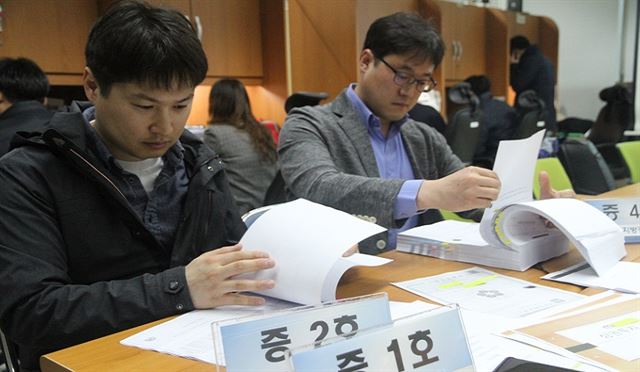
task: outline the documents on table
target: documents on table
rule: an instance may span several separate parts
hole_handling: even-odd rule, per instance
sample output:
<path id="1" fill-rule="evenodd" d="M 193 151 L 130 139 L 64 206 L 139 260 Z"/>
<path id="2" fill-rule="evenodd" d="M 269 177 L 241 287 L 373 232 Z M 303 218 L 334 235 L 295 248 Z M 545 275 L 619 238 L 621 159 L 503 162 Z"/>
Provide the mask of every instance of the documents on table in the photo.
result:
<path id="1" fill-rule="evenodd" d="M 297 304 L 273 299 L 267 299 L 267 304 L 258 307 L 238 306 L 224 306 L 216 309 L 204 310 L 195 310 L 135 334 L 121 341 L 123 345 L 136 347 L 147 350 L 151 350 L 214 364 L 218 362 L 215 357 L 211 327 L 213 322 L 275 311 L 293 307 Z"/>
<path id="2" fill-rule="evenodd" d="M 640 293 L 640 263 L 620 261 L 602 276 L 598 276 L 593 269 L 586 263 L 580 263 L 556 272 L 550 273 L 542 277 L 543 279 L 574 284 L 587 287 L 596 287 L 614 290 L 627 293 Z"/>
<path id="3" fill-rule="evenodd" d="M 276 283 L 274 288 L 259 292 L 264 295 L 303 304 L 311 304 L 335 300 L 336 287 L 341 276 L 349 268 L 357 265 L 378 266 L 392 261 L 385 258 L 355 254 L 346 258 L 342 256 L 348 249 L 370 236 L 387 230 L 380 226 L 357 218 L 341 211 L 302 199 L 277 205 L 265 212 L 253 222 L 240 241 L 244 250 L 258 250 L 268 252 L 277 265 L 273 268 L 261 271 L 257 273 L 242 275 L 243 278 L 258 279 L 272 279 Z"/>
<path id="4" fill-rule="evenodd" d="M 532 200 L 532 189 L 535 165 L 539 147 L 545 131 L 541 131 L 526 139 L 500 142 L 494 168 L 502 183 L 500 194 L 490 208 L 486 208 L 480 224 L 445 221 L 429 226 L 421 226 L 399 233 L 397 249 L 401 251 L 515 270 L 523 271 L 537 263 L 568 252 L 569 242 L 574 245 L 597 274 L 602 275 L 626 255 L 623 232 L 620 227 L 596 208 L 576 199 L 562 199 Z"/>
<path id="5" fill-rule="evenodd" d="M 504 336 L 518 341 L 527 343 L 557 353 L 578 355 L 586 361 L 594 365 L 599 365 L 603 364 L 614 369 L 624 371 L 635 371 L 640 370 L 640 315 L 640 296 L 634 295 L 617 294 L 613 295 L 607 293 L 601 296 L 591 299 L 591 303 L 577 307 L 571 310 L 511 331 L 503 332 Z"/>
<path id="6" fill-rule="evenodd" d="M 513 318 L 524 317 L 546 309 L 583 298 L 582 295 L 536 284 L 502 275 L 477 267 L 469 269 L 406 281 L 391 284 L 420 296 L 442 304 L 458 304 L 461 308 Z"/>

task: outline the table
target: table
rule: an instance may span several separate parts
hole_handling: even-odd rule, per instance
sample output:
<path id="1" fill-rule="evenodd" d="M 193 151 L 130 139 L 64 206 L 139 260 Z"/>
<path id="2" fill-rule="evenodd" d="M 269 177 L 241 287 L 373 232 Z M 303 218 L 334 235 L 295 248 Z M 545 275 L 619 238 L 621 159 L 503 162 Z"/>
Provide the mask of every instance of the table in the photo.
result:
<path id="1" fill-rule="evenodd" d="M 41 357 L 41 367 L 44 372 L 73 371 L 132 370 L 192 371 L 216 371 L 215 366 L 201 362 L 160 353 L 121 345 L 120 340 L 170 319 L 167 318 L 54 352 Z M 390 300 L 403 301 L 425 300 L 425 299 L 390 285 L 389 283 L 465 269 L 475 265 L 398 252 L 391 251 L 382 254 L 383 257 L 392 258 L 394 262 L 378 267 L 355 267 L 346 272 L 338 285 L 337 298 L 343 298 L 381 292 L 387 292 Z M 491 268 L 487 268 L 493 271 L 521 279 L 583 294 L 592 294 L 600 290 L 539 279 L 548 272 L 556 271 L 577 262 L 580 258 L 577 251 L 573 250 L 569 253 L 522 272 Z M 613 197 L 640 196 L 640 182 L 602 194 L 597 197 Z M 629 261 L 640 262 L 640 244 L 626 244 L 628 254 L 624 260 Z"/>

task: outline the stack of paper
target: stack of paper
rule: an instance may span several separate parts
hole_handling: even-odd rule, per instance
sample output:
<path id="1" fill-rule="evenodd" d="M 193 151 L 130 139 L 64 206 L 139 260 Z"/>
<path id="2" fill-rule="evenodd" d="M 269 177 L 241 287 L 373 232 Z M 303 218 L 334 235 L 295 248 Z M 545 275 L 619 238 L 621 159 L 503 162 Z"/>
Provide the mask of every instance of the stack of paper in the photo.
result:
<path id="1" fill-rule="evenodd" d="M 535 264 L 567 252 L 571 242 L 598 275 L 602 275 L 626 255 L 622 230 L 609 218 L 595 208 L 577 199 L 562 199 L 532 200 L 532 178 L 537 154 L 544 130 L 527 139 L 510 141 L 501 141 L 493 169 L 503 183 L 499 196 L 485 212 L 480 224 L 444 221 L 431 226 L 417 227 L 398 234 L 397 250 L 401 251 L 466 262 L 523 271 Z"/>

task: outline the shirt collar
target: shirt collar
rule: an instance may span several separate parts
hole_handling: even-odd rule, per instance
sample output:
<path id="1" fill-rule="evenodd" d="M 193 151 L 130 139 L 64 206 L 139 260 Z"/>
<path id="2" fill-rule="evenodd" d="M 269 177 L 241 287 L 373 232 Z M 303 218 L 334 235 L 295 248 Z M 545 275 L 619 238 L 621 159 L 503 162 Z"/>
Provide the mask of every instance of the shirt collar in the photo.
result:
<path id="1" fill-rule="evenodd" d="M 354 106 L 361 120 L 361 122 L 366 124 L 369 129 L 380 128 L 380 120 L 368 107 L 355 92 L 355 88 L 357 84 L 353 83 L 349 85 L 347 92 L 347 96 Z M 408 121 L 409 116 L 407 113 L 403 118 L 397 121 L 391 122 L 390 131 L 390 135 L 400 130 L 400 127 Z"/>

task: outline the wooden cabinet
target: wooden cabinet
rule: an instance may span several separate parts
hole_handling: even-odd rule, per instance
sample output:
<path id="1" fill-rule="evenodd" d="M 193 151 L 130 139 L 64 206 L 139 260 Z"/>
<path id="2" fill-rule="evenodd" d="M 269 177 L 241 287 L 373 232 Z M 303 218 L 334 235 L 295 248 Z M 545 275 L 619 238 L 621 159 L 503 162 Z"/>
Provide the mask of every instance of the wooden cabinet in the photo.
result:
<path id="1" fill-rule="evenodd" d="M 81 80 L 81 75 L 85 65 L 84 50 L 89 32 L 98 15 L 97 5 L 96 1 L 84 0 L 68 0 L 62 1 L 40 0 L 0 0 L 2 8 L 2 31 L 0 31 L 0 56 L 7 57 L 24 57 L 34 60 L 48 75 L 52 85 L 80 84 Z"/>
<path id="2" fill-rule="evenodd" d="M 441 14 L 441 33 L 446 46 L 446 51 L 443 63 L 444 77 L 449 85 L 463 80 L 472 75 L 484 74 L 486 68 L 485 55 L 485 9 L 474 6 L 462 6 L 455 3 L 443 1 L 439 3 Z"/>
<path id="3" fill-rule="evenodd" d="M 260 0 L 149 0 L 151 4 L 171 7 L 180 11 L 187 16 L 194 25 L 202 42 L 209 63 L 208 77 L 217 78 L 230 76 L 243 79 L 247 83 L 260 83 L 259 79 L 263 76 L 261 37 Z"/>

